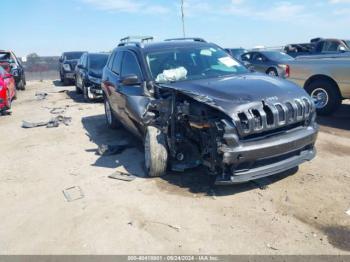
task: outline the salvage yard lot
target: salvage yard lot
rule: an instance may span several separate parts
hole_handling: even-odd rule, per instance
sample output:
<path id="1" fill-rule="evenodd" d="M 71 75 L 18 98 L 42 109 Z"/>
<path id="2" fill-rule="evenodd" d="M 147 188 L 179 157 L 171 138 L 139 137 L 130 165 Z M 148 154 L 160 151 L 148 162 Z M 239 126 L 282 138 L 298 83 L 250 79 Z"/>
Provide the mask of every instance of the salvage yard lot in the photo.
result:
<path id="1" fill-rule="evenodd" d="M 287 173 L 250 183 L 226 187 L 217 187 L 212 191 L 207 188 L 207 179 L 201 170 L 194 170 L 185 174 L 172 173 L 162 178 L 146 178 L 144 174 L 142 143 L 136 140 L 125 129 L 110 130 L 105 126 L 103 103 L 84 103 L 82 97 L 76 94 L 73 87 L 62 87 L 56 82 L 28 82 L 27 91 L 19 93 L 19 99 L 13 103 L 13 116 L 0 116 L 0 168 L 0 254 L 7 254 L 214 254 L 350 254 L 350 213 L 350 176 L 350 103 L 345 103 L 335 117 L 320 118 L 321 130 L 317 144 L 318 155 L 313 161 Z M 71 125 L 52 128 L 41 127 L 30 129 L 21 128 L 21 121 L 46 121 L 55 116 L 49 112 L 53 108 L 65 108 L 64 116 L 72 117 Z M 100 156 L 95 152 L 100 144 L 111 144 L 126 141 L 131 145 L 124 151 L 114 156 Z M 138 177 L 131 183 L 108 178 L 116 169 L 128 172 Z M 73 186 L 81 188 L 82 198 L 68 203 L 62 191 Z M 47 99 L 37 100 L 34 94 L 39 91 L 48 93 Z"/>

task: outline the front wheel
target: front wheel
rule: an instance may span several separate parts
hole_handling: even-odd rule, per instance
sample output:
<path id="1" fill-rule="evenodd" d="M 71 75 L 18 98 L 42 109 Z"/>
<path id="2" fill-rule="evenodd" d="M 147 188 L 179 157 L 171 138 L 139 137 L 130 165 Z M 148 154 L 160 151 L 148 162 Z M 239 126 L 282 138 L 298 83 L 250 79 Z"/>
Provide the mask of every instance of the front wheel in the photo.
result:
<path id="1" fill-rule="evenodd" d="M 148 126 L 146 131 L 146 135 L 144 143 L 145 157 L 145 167 L 149 177 L 159 177 L 165 174 L 167 167 L 168 154 L 166 144 L 166 138 L 164 134 L 161 130 L 157 128 L 152 126 Z"/>
<path id="2" fill-rule="evenodd" d="M 10 90 L 7 90 L 7 96 L 6 109 L 11 109 L 12 99 L 11 100 Z"/>
<path id="3" fill-rule="evenodd" d="M 341 104 L 341 97 L 339 93 L 338 89 L 336 85 L 330 81 L 324 80 L 316 80 L 306 87 L 306 91 L 310 94 L 315 104 L 318 115 L 329 115 L 336 111 Z"/>
<path id="4" fill-rule="evenodd" d="M 104 103 L 105 111 L 106 121 L 109 128 L 113 129 L 117 129 L 119 127 L 119 123 L 115 116 L 111 108 L 110 103 L 109 103 L 107 98 L 105 96 Z"/>
<path id="5" fill-rule="evenodd" d="M 87 102 L 91 102 L 92 100 L 89 94 L 88 86 L 87 88 L 84 83 L 82 87 L 83 91 L 84 101 Z"/>

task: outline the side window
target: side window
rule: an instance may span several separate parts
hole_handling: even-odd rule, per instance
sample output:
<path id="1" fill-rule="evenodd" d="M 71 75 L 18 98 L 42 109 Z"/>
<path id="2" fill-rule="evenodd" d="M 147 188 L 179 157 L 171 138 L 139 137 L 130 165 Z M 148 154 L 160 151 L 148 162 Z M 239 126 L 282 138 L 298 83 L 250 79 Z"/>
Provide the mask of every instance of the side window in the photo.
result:
<path id="1" fill-rule="evenodd" d="M 113 59 L 112 66 L 111 70 L 116 74 L 120 75 L 120 71 L 121 63 L 123 55 L 123 52 L 119 52 L 121 51 L 117 52 L 116 52 Z"/>
<path id="2" fill-rule="evenodd" d="M 264 61 L 264 57 L 260 54 L 259 53 L 255 53 L 253 56 L 253 61 L 256 62 L 263 62 Z"/>
<path id="3" fill-rule="evenodd" d="M 78 65 L 82 65 L 83 63 L 83 59 L 84 55 L 82 55 L 78 62 Z"/>
<path id="4" fill-rule="evenodd" d="M 137 75 L 141 80 L 142 76 L 142 75 L 138 61 L 136 60 L 136 56 L 134 55 L 130 52 L 125 52 L 125 54 L 123 58 L 121 74 L 123 76 L 125 76 L 133 74 Z"/>
<path id="5" fill-rule="evenodd" d="M 115 56 L 115 52 L 113 52 L 109 57 L 107 64 L 107 67 L 110 69 L 112 69 L 113 61 Z"/>
<path id="6" fill-rule="evenodd" d="M 83 64 L 86 69 L 88 66 L 88 56 L 86 53 L 84 56 Z"/>
<path id="7" fill-rule="evenodd" d="M 251 57 L 251 54 L 249 53 L 247 53 L 241 56 L 242 61 L 250 61 Z"/>

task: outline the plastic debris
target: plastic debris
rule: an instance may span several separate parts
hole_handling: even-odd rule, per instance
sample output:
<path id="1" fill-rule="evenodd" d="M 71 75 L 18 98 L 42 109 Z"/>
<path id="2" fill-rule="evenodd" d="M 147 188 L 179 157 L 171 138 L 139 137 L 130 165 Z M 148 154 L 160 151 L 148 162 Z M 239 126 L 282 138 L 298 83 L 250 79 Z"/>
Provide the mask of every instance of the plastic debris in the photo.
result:
<path id="1" fill-rule="evenodd" d="M 48 128 L 53 128 L 58 127 L 61 123 L 67 126 L 70 125 L 72 117 L 67 117 L 60 115 L 59 115 L 53 118 L 48 121 L 44 122 L 36 122 L 22 121 L 22 128 L 33 128 L 38 127 L 45 126 Z"/>
<path id="2" fill-rule="evenodd" d="M 46 99 L 46 98 L 48 94 L 45 92 L 36 92 L 35 95 L 37 100 L 41 100 Z"/>
<path id="3" fill-rule="evenodd" d="M 109 178 L 125 181 L 130 182 L 136 179 L 136 176 L 132 175 L 133 174 L 126 173 L 119 171 L 115 171 L 114 173 L 108 176 Z"/>
<path id="4" fill-rule="evenodd" d="M 123 152 L 125 150 L 131 146 L 126 143 L 125 144 L 109 145 L 107 145 L 103 144 L 98 147 L 97 154 L 103 156 L 109 156 L 119 154 Z"/>
<path id="5" fill-rule="evenodd" d="M 79 186 L 75 186 L 67 188 L 62 191 L 65 198 L 67 202 L 70 202 L 78 200 L 84 198 L 84 194 Z"/>
<path id="6" fill-rule="evenodd" d="M 350 209 L 345 212 L 345 213 L 350 216 Z"/>

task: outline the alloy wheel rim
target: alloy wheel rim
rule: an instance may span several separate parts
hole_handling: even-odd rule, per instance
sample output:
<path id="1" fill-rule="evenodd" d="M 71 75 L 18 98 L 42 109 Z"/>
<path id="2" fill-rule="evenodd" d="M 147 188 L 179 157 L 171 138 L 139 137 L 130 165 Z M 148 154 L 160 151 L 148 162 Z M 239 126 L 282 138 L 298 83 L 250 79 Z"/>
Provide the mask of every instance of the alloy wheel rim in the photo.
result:
<path id="1" fill-rule="evenodd" d="M 270 72 L 269 70 L 269 75 L 272 76 L 276 76 L 276 75 L 275 71 L 271 70 Z"/>
<path id="2" fill-rule="evenodd" d="M 311 96 L 314 102 L 317 109 L 321 109 L 327 106 L 327 105 L 329 101 L 329 96 L 326 90 L 322 88 L 318 88 L 314 90 L 313 90 L 311 94 Z"/>

